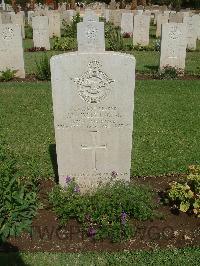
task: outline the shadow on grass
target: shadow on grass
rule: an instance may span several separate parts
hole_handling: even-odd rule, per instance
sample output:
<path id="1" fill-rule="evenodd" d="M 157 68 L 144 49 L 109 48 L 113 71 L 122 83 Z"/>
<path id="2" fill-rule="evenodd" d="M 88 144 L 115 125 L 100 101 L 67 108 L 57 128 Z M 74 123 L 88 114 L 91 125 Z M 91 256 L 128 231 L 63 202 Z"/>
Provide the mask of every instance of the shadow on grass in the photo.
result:
<path id="1" fill-rule="evenodd" d="M 58 170 L 57 159 L 56 148 L 56 144 L 50 144 L 49 147 L 49 152 L 50 156 L 53 169 L 54 173 L 54 178 L 56 183 L 60 182 L 59 181 Z"/>
<path id="2" fill-rule="evenodd" d="M 0 244 L 0 265 L 5 266 L 27 266 L 30 264 L 25 263 L 21 257 L 21 256 L 17 247 L 10 244 L 10 243 L 5 242 L 2 244 Z"/>
<path id="3" fill-rule="evenodd" d="M 149 65 L 145 65 L 144 67 L 154 72 L 156 72 L 160 69 L 159 68 L 158 66 Z"/>

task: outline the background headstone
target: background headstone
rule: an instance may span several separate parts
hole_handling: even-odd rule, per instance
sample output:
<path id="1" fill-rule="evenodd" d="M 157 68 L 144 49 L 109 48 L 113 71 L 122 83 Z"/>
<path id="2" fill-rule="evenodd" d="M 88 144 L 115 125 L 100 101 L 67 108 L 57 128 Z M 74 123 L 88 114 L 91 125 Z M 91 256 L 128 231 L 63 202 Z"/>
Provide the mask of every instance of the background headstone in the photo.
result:
<path id="1" fill-rule="evenodd" d="M 121 26 L 121 31 L 122 35 L 124 33 L 129 33 L 131 37 L 133 33 L 133 14 L 129 12 L 126 13 L 122 13 Z"/>
<path id="2" fill-rule="evenodd" d="M 77 37 L 78 47 L 78 51 L 83 52 L 84 52 L 105 51 L 105 46 L 104 27 L 104 23 L 102 22 L 81 22 L 77 24 Z"/>
<path id="3" fill-rule="evenodd" d="M 16 70 L 16 76 L 21 78 L 25 78 L 24 61 L 23 55 L 22 38 L 21 31 L 21 27 L 20 25 L 8 24 L 3 24 L 1 25 L 0 26 L 0 71 L 5 71 L 7 68 L 12 70 Z"/>
<path id="4" fill-rule="evenodd" d="M 144 46 L 148 46 L 149 44 L 149 36 L 150 20 L 150 16 L 142 15 L 138 15 L 134 16 L 134 21 L 133 38 L 133 44 L 136 45 L 138 44 Z"/>
<path id="5" fill-rule="evenodd" d="M 57 37 L 61 37 L 61 28 L 60 17 L 60 13 L 56 11 L 48 11 L 49 27 L 49 36 L 50 38 Z"/>
<path id="6" fill-rule="evenodd" d="M 184 70 L 185 68 L 186 49 L 187 45 L 186 34 L 186 25 L 182 23 L 165 23 L 167 24 L 163 24 L 162 28 L 161 49 L 160 65 L 160 69 L 162 69 L 167 66 L 175 67 L 175 68 Z"/>
<path id="7" fill-rule="evenodd" d="M 87 10 L 89 11 L 85 11 L 85 14 L 83 18 L 83 22 L 99 22 L 99 17 L 95 14 L 96 13 L 91 10 Z"/>
<path id="8" fill-rule="evenodd" d="M 19 25 L 21 28 L 22 35 L 23 39 L 25 39 L 25 35 L 24 22 L 24 14 L 20 12 L 16 14 L 13 12 L 11 14 L 11 22 L 16 25 Z"/>
<path id="9" fill-rule="evenodd" d="M 169 15 L 167 14 L 159 14 L 157 18 L 157 24 L 156 33 L 156 37 L 160 37 L 161 35 L 161 29 L 163 24 L 168 23 Z"/>
<path id="10" fill-rule="evenodd" d="M 197 38 L 196 30 L 194 24 L 193 18 L 188 16 L 185 16 L 183 20 L 183 21 L 186 25 L 187 33 L 186 32 L 187 44 L 187 48 L 192 50 L 196 50 L 196 46 Z"/>
<path id="11" fill-rule="evenodd" d="M 33 36 L 34 47 L 43 47 L 47 50 L 50 50 L 49 32 L 48 17 L 46 16 L 37 16 L 32 18 Z"/>

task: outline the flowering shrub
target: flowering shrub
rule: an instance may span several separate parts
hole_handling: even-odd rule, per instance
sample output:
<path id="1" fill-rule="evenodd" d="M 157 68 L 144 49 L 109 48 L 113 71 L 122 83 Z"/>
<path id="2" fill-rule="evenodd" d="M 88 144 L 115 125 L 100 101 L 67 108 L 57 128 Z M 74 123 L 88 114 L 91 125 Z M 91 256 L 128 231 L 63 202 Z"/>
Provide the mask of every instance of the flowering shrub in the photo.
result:
<path id="1" fill-rule="evenodd" d="M 196 166 L 191 166 L 189 175 L 181 182 L 175 182 L 170 183 L 170 188 L 167 192 L 167 198 L 164 200 L 175 208 L 183 212 L 187 212 L 196 214 L 199 218 L 200 216 L 200 170 L 199 166 L 195 167 Z"/>
<path id="2" fill-rule="evenodd" d="M 84 231 L 87 236 L 97 239 L 111 239 L 113 242 L 125 240 L 131 237 L 134 232 L 134 228 L 131 223 L 131 218 L 142 220 L 147 220 L 153 216 L 153 210 L 154 206 L 152 198 L 152 192 L 145 187 L 130 184 L 130 185 L 121 182 L 117 182 L 113 184 L 108 184 L 97 189 L 96 191 L 85 194 L 81 194 L 79 188 L 72 177 L 66 176 L 66 188 L 61 188 L 60 186 L 56 186 L 49 195 L 49 199 L 55 212 L 63 225 L 71 218 L 77 219 L 82 225 Z M 114 179 L 117 173 L 113 171 L 112 176 Z"/>
<path id="3" fill-rule="evenodd" d="M 156 73 L 154 78 L 161 79 L 176 79 L 180 76 L 184 74 L 184 71 L 182 69 L 176 68 L 168 65 L 167 64 L 164 68 L 157 73 Z"/>

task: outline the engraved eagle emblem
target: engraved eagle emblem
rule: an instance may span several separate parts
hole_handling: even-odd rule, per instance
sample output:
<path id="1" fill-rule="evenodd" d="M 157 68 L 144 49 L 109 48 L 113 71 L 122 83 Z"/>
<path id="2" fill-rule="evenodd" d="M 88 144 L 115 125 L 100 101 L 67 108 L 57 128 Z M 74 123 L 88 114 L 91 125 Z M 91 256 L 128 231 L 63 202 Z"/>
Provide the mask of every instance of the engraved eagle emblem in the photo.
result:
<path id="1" fill-rule="evenodd" d="M 115 81 L 108 77 L 108 75 L 104 73 L 101 69 L 101 64 L 96 60 L 92 60 L 88 65 L 88 69 L 81 77 L 72 79 L 74 80 L 74 81 L 78 86 L 78 92 L 80 97 L 85 101 L 89 103 L 98 103 L 107 97 L 107 96 L 110 92 L 110 84 Z"/>

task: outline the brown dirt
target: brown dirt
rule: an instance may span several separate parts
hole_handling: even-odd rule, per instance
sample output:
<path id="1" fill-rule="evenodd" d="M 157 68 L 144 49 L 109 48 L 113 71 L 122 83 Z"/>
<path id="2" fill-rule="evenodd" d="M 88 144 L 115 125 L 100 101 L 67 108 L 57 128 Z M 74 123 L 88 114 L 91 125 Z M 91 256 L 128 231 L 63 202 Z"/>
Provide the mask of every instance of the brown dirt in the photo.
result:
<path id="1" fill-rule="evenodd" d="M 27 74 L 25 78 L 15 78 L 5 83 L 13 82 L 23 83 L 26 82 L 45 82 L 47 81 L 38 80 L 34 74 Z M 136 80 L 160 80 L 155 78 L 150 74 L 146 74 L 136 73 Z M 178 78 L 178 80 L 200 80 L 200 76 L 194 75 L 185 75 L 183 76 Z M 0 81 L 0 83 L 4 83 L 5 82 Z"/>
<path id="2" fill-rule="evenodd" d="M 32 225 L 32 234 L 24 233 L 19 237 L 11 237 L 8 241 L 1 249 L 6 251 L 13 250 L 29 251 L 68 252 L 95 251 L 108 251 L 131 250 L 151 250 L 157 248 L 167 248 L 191 246 L 198 246 L 200 243 L 200 218 L 190 215 L 184 213 L 174 214 L 171 212 L 169 206 L 166 206 L 159 204 L 158 212 L 161 214 L 161 218 L 157 218 L 151 221 L 147 221 L 143 222 L 139 221 L 133 221 L 133 223 L 136 227 L 136 235 L 130 240 L 123 243 L 112 243 L 108 240 L 102 241 L 96 241 L 83 235 L 79 224 L 74 220 L 70 220 L 65 227 L 60 227 L 59 222 L 56 216 L 52 211 L 47 199 L 48 193 L 54 185 L 53 181 L 48 180 L 40 184 L 40 189 L 39 196 L 44 205 L 43 209 L 39 211 Z M 160 194 L 167 188 L 170 181 L 174 180 L 178 180 L 184 176 L 182 175 L 166 175 L 168 176 L 150 177 L 136 177 L 131 180 L 136 183 L 148 185 L 156 192 L 156 202 L 160 203 Z"/>

